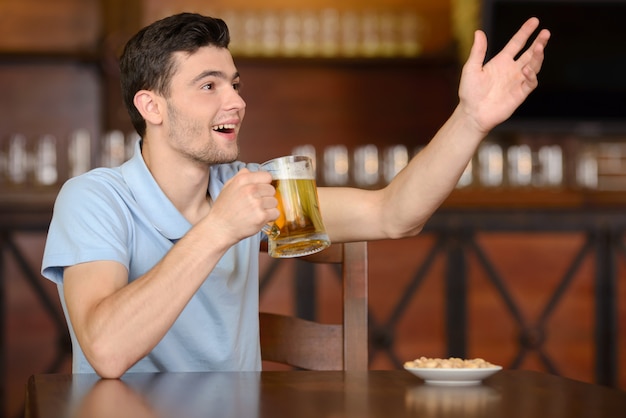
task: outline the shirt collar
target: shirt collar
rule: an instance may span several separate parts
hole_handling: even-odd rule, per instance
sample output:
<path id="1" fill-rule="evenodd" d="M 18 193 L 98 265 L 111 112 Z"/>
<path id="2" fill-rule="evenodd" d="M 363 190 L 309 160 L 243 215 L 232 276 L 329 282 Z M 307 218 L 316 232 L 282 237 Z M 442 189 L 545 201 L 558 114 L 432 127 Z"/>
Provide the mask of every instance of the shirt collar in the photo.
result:
<path id="1" fill-rule="evenodd" d="M 136 144 L 133 157 L 126 162 L 121 167 L 122 176 L 130 189 L 138 206 L 139 206 L 148 220 L 152 223 L 153 227 L 165 237 L 171 240 L 179 240 L 191 228 L 191 224 L 187 220 L 178 210 L 163 192 L 148 169 L 141 153 L 141 145 L 142 141 L 138 140 Z"/>

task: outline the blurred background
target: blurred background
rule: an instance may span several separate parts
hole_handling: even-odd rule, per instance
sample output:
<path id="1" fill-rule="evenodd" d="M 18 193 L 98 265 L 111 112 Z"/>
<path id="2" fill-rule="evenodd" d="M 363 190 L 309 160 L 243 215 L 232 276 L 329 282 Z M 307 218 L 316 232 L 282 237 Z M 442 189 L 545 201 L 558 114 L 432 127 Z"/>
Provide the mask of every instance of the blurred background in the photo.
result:
<path id="1" fill-rule="evenodd" d="M 480 147 L 455 190 L 418 238 L 370 243 L 370 367 L 374 369 L 401 368 L 404 361 L 420 357 L 480 357 L 509 368 L 542 370 L 576 379 L 626 389 L 626 249 L 624 242 L 626 195 L 626 49 L 626 27 L 618 20 L 626 11 L 626 1 L 452 0 L 311 0 L 212 0 L 0 0 L 0 325 L 0 416 L 22 416 L 25 383 L 31 374 L 71 371 L 69 338 L 54 286 L 39 275 L 42 252 L 55 194 L 66 179 L 98 166 L 115 166 L 127 159 L 136 138 L 120 98 L 117 60 L 126 40 L 142 26 L 175 12 L 190 11 L 222 17 L 231 28 L 233 54 L 245 85 L 242 93 L 248 105 L 241 136 L 242 160 L 259 162 L 288 153 L 308 154 L 315 159 L 318 185 L 349 185 L 366 188 L 384 187 L 428 141 L 456 106 L 459 75 L 477 27 L 487 31 L 491 57 L 529 16 L 536 14 L 553 33 L 538 89 L 512 118 L 496 129 Z M 340 284 L 334 271 L 303 272 L 296 259 L 280 263 L 262 258 L 261 308 L 329 321 L 340 317 Z"/>

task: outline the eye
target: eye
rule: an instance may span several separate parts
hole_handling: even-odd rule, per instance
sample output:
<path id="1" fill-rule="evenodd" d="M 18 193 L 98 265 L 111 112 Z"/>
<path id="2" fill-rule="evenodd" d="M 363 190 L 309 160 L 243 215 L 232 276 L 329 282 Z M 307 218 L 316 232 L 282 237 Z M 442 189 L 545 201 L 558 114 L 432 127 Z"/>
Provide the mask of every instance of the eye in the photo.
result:
<path id="1" fill-rule="evenodd" d="M 233 90 L 241 92 L 243 86 L 241 82 L 239 81 L 232 83 Z"/>
<path id="2" fill-rule="evenodd" d="M 202 89 L 207 90 L 212 90 L 214 88 L 214 84 L 212 83 L 207 83 L 202 86 Z"/>

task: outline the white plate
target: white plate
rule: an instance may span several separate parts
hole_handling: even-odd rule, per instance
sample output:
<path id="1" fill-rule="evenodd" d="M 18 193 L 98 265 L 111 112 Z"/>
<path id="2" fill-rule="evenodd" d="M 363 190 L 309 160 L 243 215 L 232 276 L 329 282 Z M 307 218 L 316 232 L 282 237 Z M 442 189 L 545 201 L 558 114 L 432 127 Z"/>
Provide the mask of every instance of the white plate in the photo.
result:
<path id="1" fill-rule="evenodd" d="M 466 385 L 474 385 L 478 384 L 484 379 L 501 370 L 502 366 L 497 366 L 485 368 L 413 368 L 404 366 L 406 370 L 424 380 L 426 384 L 437 385 L 457 386 Z"/>

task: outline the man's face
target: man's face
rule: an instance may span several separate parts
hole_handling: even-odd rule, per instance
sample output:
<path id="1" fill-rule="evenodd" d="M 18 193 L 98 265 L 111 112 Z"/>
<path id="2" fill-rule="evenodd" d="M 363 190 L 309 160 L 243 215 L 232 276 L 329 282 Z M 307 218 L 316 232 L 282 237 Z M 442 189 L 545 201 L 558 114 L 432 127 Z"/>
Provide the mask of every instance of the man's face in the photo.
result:
<path id="1" fill-rule="evenodd" d="M 175 53 L 173 58 L 176 63 L 175 71 L 170 83 L 170 94 L 166 101 L 167 114 L 164 123 L 170 145 L 187 157 L 198 162 L 209 164 L 224 163 L 236 160 L 239 154 L 238 135 L 245 112 L 245 103 L 239 94 L 240 79 L 230 53 L 227 49 L 208 46 L 201 48 L 191 55 L 181 52 Z"/>

